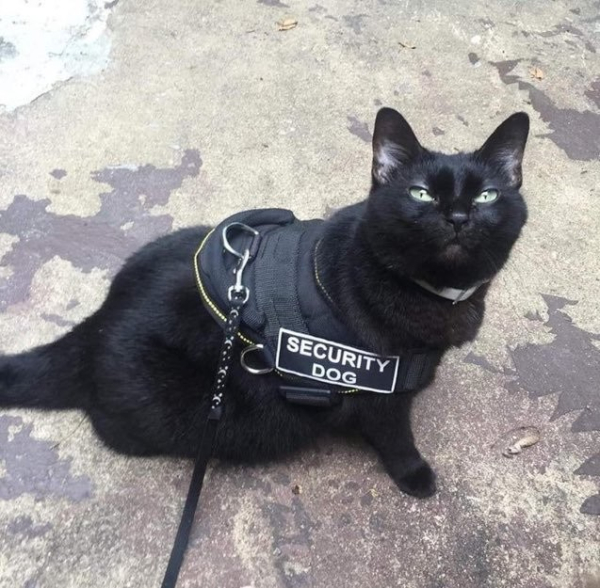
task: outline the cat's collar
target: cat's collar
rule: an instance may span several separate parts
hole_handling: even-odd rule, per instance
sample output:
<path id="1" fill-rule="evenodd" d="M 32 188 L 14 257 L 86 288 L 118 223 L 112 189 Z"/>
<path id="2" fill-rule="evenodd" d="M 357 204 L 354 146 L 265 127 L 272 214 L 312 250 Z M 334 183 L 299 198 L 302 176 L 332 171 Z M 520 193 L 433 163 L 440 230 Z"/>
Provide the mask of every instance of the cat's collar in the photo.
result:
<path id="1" fill-rule="evenodd" d="M 414 282 L 426 290 L 443 298 L 453 301 L 453 304 L 467 300 L 479 287 L 488 282 L 488 279 L 477 283 L 472 287 L 465 289 L 452 288 L 452 287 L 437 288 L 423 280 L 417 279 L 413 279 Z"/>

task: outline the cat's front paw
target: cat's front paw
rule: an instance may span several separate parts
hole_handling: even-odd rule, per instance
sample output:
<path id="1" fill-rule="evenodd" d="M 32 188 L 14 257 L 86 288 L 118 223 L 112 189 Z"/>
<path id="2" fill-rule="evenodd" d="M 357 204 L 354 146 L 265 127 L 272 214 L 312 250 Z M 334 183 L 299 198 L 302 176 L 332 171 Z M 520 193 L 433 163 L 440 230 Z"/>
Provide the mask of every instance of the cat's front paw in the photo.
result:
<path id="1" fill-rule="evenodd" d="M 427 498 L 432 496 L 437 492 L 436 480 L 436 476 L 433 470 L 425 461 L 421 461 L 417 466 L 399 476 L 395 477 L 395 482 L 402 491 L 418 498 Z"/>

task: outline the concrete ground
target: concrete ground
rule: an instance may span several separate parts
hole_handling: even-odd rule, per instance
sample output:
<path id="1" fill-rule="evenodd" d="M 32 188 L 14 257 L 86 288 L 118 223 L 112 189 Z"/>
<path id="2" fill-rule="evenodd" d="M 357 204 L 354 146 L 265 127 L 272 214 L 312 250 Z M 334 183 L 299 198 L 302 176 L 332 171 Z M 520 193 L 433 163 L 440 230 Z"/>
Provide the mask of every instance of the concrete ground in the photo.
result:
<path id="1" fill-rule="evenodd" d="M 212 465 L 181 580 L 182 587 L 567 588 L 600 587 L 600 311 L 599 243 L 600 215 L 600 3 L 592 0 L 507 2 L 310 0 L 204 1 L 118 0 L 86 3 L 83 12 L 50 13 L 33 28 L 18 29 L 18 0 L 0 10 L 0 269 L 0 350 L 10 353 L 57 337 L 100 305 L 113 274 L 132 249 L 176 227 L 217 220 L 243 207 L 290 206 L 302 217 L 320 216 L 363 197 L 369 186 L 371 123 L 380 104 L 396 107 L 409 118 L 425 146 L 448 150 L 477 147 L 506 115 L 525 109 L 533 119 L 524 172 L 530 221 L 509 265 L 492 287 L 485 327 L 475 344 L 450 354 L 434 386 L 421 396 L 414 418 L 419 445 L 440 474 L 440 491 L 432 500 L 420 501 L 399 494 L 364 443 L 331 439 L 285 462 L 257 468 Z M 0 586 L 9 588 L 158 587 L 169 554 L 191 471 L 190 462 L 170 459 L 128 459 L 104 449 L 79 412 L 0 411 Z M 540 441 L 511 459 L 501 455 L 516 427 L 538 427 Z M 277 22 L 289 17 L 298 20 L 294 28 L 279 32 Z M 29 3 L 29 19 L 36 19 L 43 3 Z M 44 45 L 32 52 L 31 38 Z"/>

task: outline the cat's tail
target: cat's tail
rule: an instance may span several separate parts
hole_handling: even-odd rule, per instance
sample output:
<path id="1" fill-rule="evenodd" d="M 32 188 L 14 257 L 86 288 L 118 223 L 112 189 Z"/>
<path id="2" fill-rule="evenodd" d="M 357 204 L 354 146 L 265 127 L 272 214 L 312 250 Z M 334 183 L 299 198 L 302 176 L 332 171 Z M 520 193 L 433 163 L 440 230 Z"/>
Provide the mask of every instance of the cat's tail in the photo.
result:
<path id="1" fill-rule="evenodd" d="M 0 356 L 0 407 L 26 407 L 48 409 L 80 408 L 84 406 L 89 387 L 86 383 L 85 362 L 86 346 L 79 327 L 76 328 L 55 342 L 35 348 L 22 354 L 4 356 Z"/>

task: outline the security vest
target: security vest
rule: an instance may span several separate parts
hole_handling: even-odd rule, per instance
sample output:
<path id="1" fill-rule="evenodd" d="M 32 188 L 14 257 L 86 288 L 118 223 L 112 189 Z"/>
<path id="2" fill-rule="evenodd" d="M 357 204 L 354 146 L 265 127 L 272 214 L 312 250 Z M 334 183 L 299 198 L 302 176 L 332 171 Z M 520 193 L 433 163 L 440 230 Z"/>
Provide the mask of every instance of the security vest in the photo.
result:
<path id="1" fill-rule="evenodd" d="M 224 229 L 235 223 L 242 223 L 258 231 L 257 239 L 243 231 L 228 231 L 229 242 L 238 252 L 250 247 L 251 261 L 243 271 L 243 281 L 250 293 L 242 311 L 242 325 L 238 336 L 245 346 L 243 353 L 252 349 L 252 361 L 257 365 L 253 367 L 247 362 L 241 362 L 250 373 L 262 374 L 274 371 L 281 377 L 280 392 L 290 400 L 306 404 L 327 405 L 340 393 L 370 392 L 385 393 L 417 392 L 431 381 L 442 354 L 439 350 L 415 349 L 398 356 L 381 356 L 368 349 L 359 336 L 347 327 L 320 280 L 316 253 L 326 225 L 321 219 L 304 221 L 298 220 L 291 211 L 282 209 L 259 209 L 238 213 L 226 219 L 208 234 L 201 243 L 195 256 L 196 279 L 203 303 L 218 324 L 224 327 L 229 306 L 228 291 L 234 282 L 238 259 L 225 249 L 222 237 Z"/>

